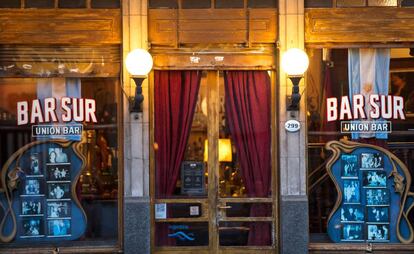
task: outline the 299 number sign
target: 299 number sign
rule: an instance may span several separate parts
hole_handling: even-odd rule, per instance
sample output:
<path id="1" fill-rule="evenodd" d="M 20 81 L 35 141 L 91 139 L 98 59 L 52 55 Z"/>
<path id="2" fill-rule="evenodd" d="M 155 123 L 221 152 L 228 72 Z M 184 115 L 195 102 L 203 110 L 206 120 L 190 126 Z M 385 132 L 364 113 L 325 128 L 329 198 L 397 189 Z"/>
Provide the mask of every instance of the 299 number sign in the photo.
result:
<path id="1" fill-rule="evenodd" d="M 296 132 L 300 130 L 301 125 L 299 121 L 295 120 L 288 120 L 285 124 L 285 129 L 289 132 Z"/>

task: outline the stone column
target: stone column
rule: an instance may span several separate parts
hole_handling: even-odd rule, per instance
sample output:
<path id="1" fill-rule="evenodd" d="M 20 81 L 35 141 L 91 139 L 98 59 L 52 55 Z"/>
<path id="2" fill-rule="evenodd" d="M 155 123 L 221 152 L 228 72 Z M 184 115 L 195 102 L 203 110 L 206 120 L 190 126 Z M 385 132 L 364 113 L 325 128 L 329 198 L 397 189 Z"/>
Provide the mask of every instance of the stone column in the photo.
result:
<path id="1" fill-rule="evenodd" d="M 291 94 L 292 90 L 292 84 L 284 72 L 279 68 L 279 86 L 280 90 L 279 95 L 279 140 L 280 174 L 280 235 L 281 253 L 292 254 L 307 253 L 309 237 L 308 227 L 308 202 L 306 189 L 307 177 L 306 169 L 307 167 L 306 144 L 306 91 L 303 95 L 305 80 L 303 78 L 300 84 L 300 92 L 302 96 L 300 104 L 300 110 L 295 112 L 290 112 L 286 111 L 286 96 Z M 279 66 L 282 54 L 289 48 L 304 48 L 304 0 L 279 0 Z M 290 133 L 286 131 L 284 125 L 286 121 L 291 119 L 295 119 L 301 122 L 301 130 L 294 133 Z"/>
<path id="2" fill-rule="evenodd" d="M 123 93 L 124 145 L 124 223 L 124 253 L 150 253 L 150 208 L 149 185 L 149 108 L 148 78 L 142 85 L 144 98 L 143 109 L 143 113 L 129 113 L 129 97 L 135 95 L 135 83 L 130 77 L 124 63 L 122 85 Z M 147 49 L 148 45 L 147 24 L 147 0 L 122 0 L 123 47 L 123 59 L 125 59 L 128 53 L 134 49 L 141 48 Z"/>

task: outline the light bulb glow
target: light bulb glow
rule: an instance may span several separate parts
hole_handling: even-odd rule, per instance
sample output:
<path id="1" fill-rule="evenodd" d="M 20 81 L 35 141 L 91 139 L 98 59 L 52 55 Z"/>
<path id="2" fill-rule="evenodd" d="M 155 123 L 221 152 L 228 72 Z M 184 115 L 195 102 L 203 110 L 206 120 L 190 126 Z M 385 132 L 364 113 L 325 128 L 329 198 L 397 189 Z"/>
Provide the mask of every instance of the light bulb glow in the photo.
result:
<path id="1" fill-rule="evenodd" d="M 153 65 L 153 61 L 152 57 L 149 53 L 149 52 L 143 49 L 135 49 L 128 54 L 126 58 L 125 63 L 127 69 L 130 74 L 136 76 L 146 76 L 151 70 Z"/>
<path id="2" fill-rule="evenodd" d="M 303 75 L 306 71 L 309 65 L 309 59 L 307 55 L 303 50 L 296 48 L 292 48 L 288 50 L 282 55 L 281 64 L 281 66 L 284 72 L 291 76 L 299 76 Z"/>

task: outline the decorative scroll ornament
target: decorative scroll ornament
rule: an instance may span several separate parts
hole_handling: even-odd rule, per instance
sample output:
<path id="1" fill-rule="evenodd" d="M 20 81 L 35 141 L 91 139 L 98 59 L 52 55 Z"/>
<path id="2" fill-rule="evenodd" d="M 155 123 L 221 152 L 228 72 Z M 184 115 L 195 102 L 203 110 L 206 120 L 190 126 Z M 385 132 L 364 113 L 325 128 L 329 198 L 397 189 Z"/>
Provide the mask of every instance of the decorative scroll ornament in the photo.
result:
<path id="1" fill-rule="evenodd" d="M 326 149 L 334 152 L 326 164 L 327 171 L 336 188 L 337 194 L 337 200 L 328 219 L 328 234 L 334 242 L 370 242 L 411 243 L 414 239 L 414 229 L 407 216 L 414 206 L 414 193 L 409 190 L 411 183 L 411 176 L 406 166 L 393 154 L 384 148 L 373 145 L 359 143 L 346 140 L 327 142 Z M 373 181 L 373 175 L 379 179 L 383 175 L 383 181 Z M 354 214 L 360 213 L 356 216 L 349 216 L 349 210 Z M 375 160 L 376 164 L 369 161 L 370 157 Z M 373 211 L 377 211 L 377 216 L 373 216 Z M 348 171 L 356 166 L 356 170 Z M 378 216 L 381 210 L 382 216 Z"/>
<path id="2" fill-rule="evenodd" d="M 80 176 L 80 172 L 84 169 L 86 162 L 85 156 L 80 151 L 81 142 L 72 142 L 64 140 L 54 140 L 52 141 L 36 141 L 28 144 L 21 148 L 8 159 L 2 168 L 0 179 L 2 188 L 0 190 L 0 213 L 3 217 L 0 220 L 0 242 L 25 241 L 48 242 L 76 239 L 83 235 L 87 225 L 86 215 L 77 197 L 76 190 L 76 184 Z M 42 167 L 43 173 L 35 178 L 27 178 L 28 159 L 31 152 L 38 152 L 47 151 L 47 149 L 66 149 L 67 153 L 73 159 L 65 165 L 70 171 L 70 179 L 67 179 L 66 183 L 69 187 L 67 196 L 72 197 L 69 199 L 63 199 L 63 194 L 52 200 L 48 195 L 49 185 L 59 183 L 59 181 L 50 181 L 47 170 L 47 164 L 37 165 L 38 167 Z M 62 224 L 59 226 L 64 227 L 68 218 L 61 218 L 56 215 L 49 216 L 49 211 L 47 205 L 50 202 L 70 203 L 67 215 L 71 217 L 67 235 L 60 235 L 52 230 L 49 221 L 55 221 Z M 23 184 L 28 179 L 39 179 L 43 185 L 44 194 L 40 195 L 22 195 L 24 189 Z M 23 214 L 23 198 L 28 199 L 36 198 L 41 199 L 41 206 L 39 214 Z M 25 230 L 22 220 L 30 220 L 30 218 L 36 218 L 43 223 L 36 229 L 43 232 L 37 232 L 37 236 L 22 236 Z M 48 165 L 59 165 L 50 163 Z M 42 233 L 43 237 L 38 236 Z M 48 156 L 44 154 L 43 157 Z"/>

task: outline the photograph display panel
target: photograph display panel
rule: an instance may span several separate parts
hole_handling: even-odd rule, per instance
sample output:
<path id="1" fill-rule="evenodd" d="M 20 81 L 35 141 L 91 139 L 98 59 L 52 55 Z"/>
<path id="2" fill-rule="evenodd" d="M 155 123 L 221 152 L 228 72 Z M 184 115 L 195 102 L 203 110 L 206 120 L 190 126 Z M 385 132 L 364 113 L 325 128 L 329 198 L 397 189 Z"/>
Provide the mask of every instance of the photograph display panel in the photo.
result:
<path id="1" fill-rule="evenodd" d="M 395 224 L 396 218 L 391 218 L 391 216 L 397 216 L 398 212 L 391 212 L 391 208 L 400 210 L 398 194 L 394 189 L 395 183 L 391 173 L 393 168 L 388 156 L 374 149 L 361 149 L 344 152 L 337 156 L 335 163 L 330 165 L 332 171 L 330 176 L 335 179 L 341 195 L 339 204 L 332 214 L 328 222 L 328 233 L 332 240 L 336 242 L 398 242 L 397 235 L 392 233 L 396 228 Z"/>
<path id="2" fill-rule="evenodd" d="M 20 164 L 24 177 L 20 183 L 18 188 L 19 192 L 15 203 L 17 219 L 16 223 L 17 231 L 16 239 L 20 241 L 51 241 L 76 239 L 80 237 L 83 233 L 86 227 L 86 218 L 82 217 L 84 214 L 76 203 L 74 203 L 72 194 L 73 188 L 73 179 L 78 174 L 82 164 L 80 158 L 76 157 L 76 154 L 68 152 L 70 148 L 63 148 L 55 145 L 51 146 L 45 143 L 42 148 L 38 148 L 28 151 L 21 156 Z M 74 165 L 72 158 L 76 161 Z"/>

